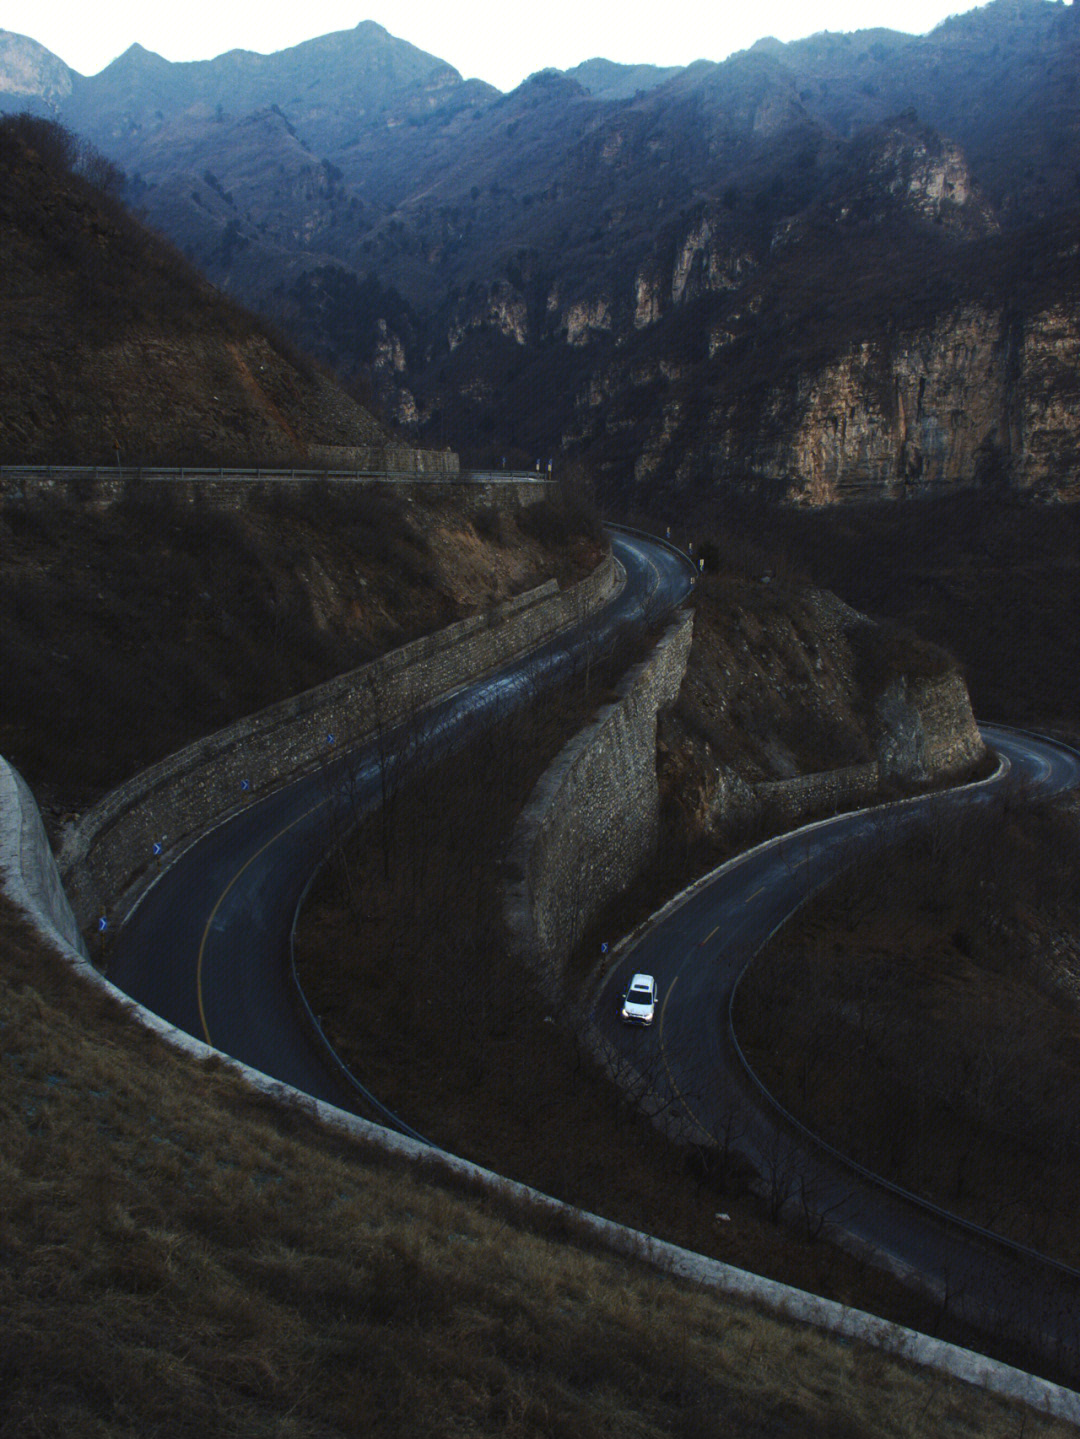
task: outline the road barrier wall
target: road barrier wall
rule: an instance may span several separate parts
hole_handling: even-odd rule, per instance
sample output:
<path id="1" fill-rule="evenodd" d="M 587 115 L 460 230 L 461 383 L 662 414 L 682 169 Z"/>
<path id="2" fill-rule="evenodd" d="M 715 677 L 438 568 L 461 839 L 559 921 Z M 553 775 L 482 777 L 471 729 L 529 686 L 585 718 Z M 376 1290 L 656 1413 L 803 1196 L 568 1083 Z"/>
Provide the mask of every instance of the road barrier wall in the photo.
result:
<path id="1" fill-rule="evenodd" d="M 565 748 L 541 779 L 520 818 L 506 869 L 503 904 L 516 948 L 558 994 L 566 962 L 591 919 L 633 880 L 656 849 L 659 805 L 656 770 L 656 715 L 675 700 L 685 671 L 693 622 L 689 614 L 676 620 L 652 658 L 625 680 L 620 698 Z M 712 814 L 713 823 L 787 828 L 809 819 L 880 801 L 890 782 L 908 787 L 944 784 L 968 776 L 986 753 L 962 680 L 951 674 L 939 677 L 895 680 L 879 698 L 881 728 L 878 758 L 865 763 L 774 781 L 748 783 L 731 774 L 719 778 Z"/>
<path id="2" fill-rule="evenodd" d="M 59 860 L 64 884 L 81 931 L 93 938 L 104 919 L 109 926 L 122 919 L 144 887 L 179 848 L 209 827 L 319 764 L 321 760 L 408 719 L 439 696 L 494 669 L 593 612 L 613 594 L 624 573 L 610 552 L 589 578 L 560 593 L 554 581 L 405 646 L 314 689 L 278 703 L 198 741 L 144 771 L 105 796 L 66 838 Z"/>
<path id="3" fill-rule="evenodd" d="M 1005 1364 L 851 1308 L 672 1245 L 574 1207 L 452 1155 L 444 1153 L 303 1094 L 227 1057 L 127 999 L 88 962 L 79 935 L 71 933 L 73 918 L 58 884 L 58 873 L 33 796 L 16 772 L 0 757 L 0 885 L 24 919 L 50 947 L 88 983 L 124 1002 L 133 1021 L 160 1036 L 180 1053 L 198 1062 L 224 1059 L 248 1084 L 275 1102 L 297 1108 L 351 1140 L 366 1144 L 396 1159 L 413 1161 L 436 1181 L 464 1182 L 497 1200 L 535 1207 L 543 1214 L 564 1214 L 571 1226 L 605 1250 L 729 1298 L 829 1332 L 1027 1406 L 1038 1413 L 1080 1426 L 1080 1395 Z"/>
<path id="4" fill-rule="evenodd" d="M 459 512 L 469 517 L 480 510 L 520 510 L 549 496 L 553 482 L 542 476 L 506 472 L 463 472 L 402 464 L 400 468 L 352 468 L 328 471 L 316 470 L 135 469 L 113 470 L 106 467 L 0 467 L 0 500 L 6 508 L 39 496 L 55 496 L 101 510 L 163 489 L 178 503 L 232 512 L 243 511 L 250 503 L 309 491 L 313 485 L 333 486 L 337 490 L 374 487 L 405 500 L 433 495 L 450 500 Z"/>
<path id="5" fill-rule="evenodd" d="M 83 960 L 89 956 L 65 892 L 40 813 L 31 791 L 17 771 L 0 757 L 0 869 L 6 880 L 6 888 L 13 898 L 32 915 L 36 926 L 51 939 L 70 946 Z"/>
<path id="6" fill-rule="evenodd" d="M 444 477 L 457 476 L 460 472 L 459 456 L 451 450 L 434 450 L 395 445 L 380 447 L 353 447 L 322 445 L 308 445 L 308 455 L 313 464 L 326 466 L 335 470 L 367 470 L 410 471 L 419 476 Z"/>
<path id="7" fill-rule="evenodd" d="M 504 906 L 514 945 L 525 960 L 540 970 L 557 993 L 567 959 L 594 915 L 629 884 L 656 851 L 659 819 L 659 796 L 656 765 L 657 712 L 675 701 L 685 672 L 692 636 L 693 614 L 681 611 L 668 627 L 649 658 L 623 678 L 617 701 L 605 707 L 596 719 L 564 748 L 539 782 L 519 820 L 505 869 Z"/>
<path id="8" fill-rule="evenodd" d="M 987 753 L 975 721 L 962 677 L 951 673 L 938 677 L 910 679 L 900 676 L 887 687 L 878 701 L 879 735 L 875 760 L 775 781 L 746 782 L 731 773 L 720 776 L 710 815 L 712 824 L 719 829 L 729 823 L 759 825 L 764 821 L 777 828 L 790 827 L 799 822 L 882 801 L 892 785 L 906 792 L 968 779 Z"/>

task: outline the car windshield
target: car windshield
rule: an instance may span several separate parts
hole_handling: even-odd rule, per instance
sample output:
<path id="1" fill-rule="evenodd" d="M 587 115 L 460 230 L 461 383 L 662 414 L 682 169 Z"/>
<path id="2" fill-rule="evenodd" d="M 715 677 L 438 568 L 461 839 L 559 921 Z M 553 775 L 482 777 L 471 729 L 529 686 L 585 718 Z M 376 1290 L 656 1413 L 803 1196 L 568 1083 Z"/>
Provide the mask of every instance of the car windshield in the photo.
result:
<path id="1" fill-rule="evenodd" d="M 639 989 L 635 990 L 631 990 L 628 995 L 628 1002 L 640 1005 L 648 1004 L 652 1002 L 652 996 L 651 991 L 644 989 Z"/>

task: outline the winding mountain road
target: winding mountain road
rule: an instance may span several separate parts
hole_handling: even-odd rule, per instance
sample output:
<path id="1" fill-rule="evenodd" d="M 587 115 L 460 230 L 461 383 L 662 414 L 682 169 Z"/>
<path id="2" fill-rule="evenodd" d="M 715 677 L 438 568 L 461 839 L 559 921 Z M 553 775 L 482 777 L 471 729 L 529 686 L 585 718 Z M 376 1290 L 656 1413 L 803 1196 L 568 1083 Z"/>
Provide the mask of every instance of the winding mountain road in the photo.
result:
<path id="1" fill-rule="evenodd" d="M 985 738 L 1008 762 L 994 781 L 908 803 L 838 817 L 761 846 L 734 861 L 668 908 L 620 958 L 598 999 L 595 1022 L 601 1037 L 697 1135 L 737 1135 L 740 1148 L 781 1195 L 939 1294 L 944 1310 L 1014 1337 L 1022 1352 L 1038 1354 L 1060 1373 L 1077 1374 L 1080 1286 L 1075 1276 L 938 1215 L 858 1173 L 783 1120 L 745 1072 L 727 1019 L 736 980 L 769 934 L 859 848 L 886 842 L 943 806 L 990 805 L 1008 783 L 1048 794 L 1080 785 L 1080 759 L 1055 744 L 989 728 Z M 106 966 L 109 980 L 163 1019 L 275 1079 L 350 1111 L 372 1113 L 331 1063 L 301 1013 L 291 978 L 289 933 L 306 881 L 329 847 L 338 824 L 379 799 L 387 737 L 288 785 L 207 833 L 161 875 L 114 938 Z M 612 538 L 628 584 L 600 614 L 486 679 L 452 694 L 396 736 L 411 754 L 432 758 L 450 752 L 506 707 L 522 703 L 616 638 L 679 603 L 693 583 L 686 557 L 642 538 L 625 535 Z M 627 1031 L 617 1022 L 617 997 L 634 968 L 656 973 L 660 987 L 658 1022 L 651 1031 Z"/>
<path id="2" fill-rule="evenodd" d="M 767 939 L 824 883 L 858 856 L 886 848 L 945 813 L 978 806 L 990 819 L 1005 794 L 1054 795 L 1080 787 L 1080 755 L 1048 740 L 986 725 L 982 735 L 1003 761 L 992 779 L 913 800 L 837 816 L 767 842 L 733 860 L 671 904 L 620 954 L 599 991 L 592 1020 L 602 1049 L 679 1133 L 731 1147 L 747 1157 L 760 1177 L 767 1202 L 874 1255 L 933 1293 L 946 1313 L 1002 1334 L 1063 1373 L 1080 1374 L 1080 1275 L 936 1210 L 869 1174 L 823 1145 L 781 1111 L 745 1064 L 730 1017 L 739 979 Z M 627 1028 L 618 1020 L 619 997 L 637 970 L 655 974 L 660 997 L 652 1029 Z"/>
<path id="3" fill-rule="evenodd" d="M 612 546 L 626 573 L 626 586 L 599 613 L 491 675 L 454 693 L 408 724 L 290 784 L 213 829 L 182 854 L 151 887 L 112 941 L 105 968 L 108 978 L 132 998 L 177 1027 L 275 1079 L 350 1110 L 362 1108 L 300 1016 L 291 978 L 289 944 L 294 911 L 309 877 L 344 824 L 378 802 L 388 755 L 404 756 L 404 764 L 427 762 L 463 744 L 474 731 L 532 696 L 681 601 L 691 589 L 692 565 L 672 548 L 628 535 L 615 535 Z"/>

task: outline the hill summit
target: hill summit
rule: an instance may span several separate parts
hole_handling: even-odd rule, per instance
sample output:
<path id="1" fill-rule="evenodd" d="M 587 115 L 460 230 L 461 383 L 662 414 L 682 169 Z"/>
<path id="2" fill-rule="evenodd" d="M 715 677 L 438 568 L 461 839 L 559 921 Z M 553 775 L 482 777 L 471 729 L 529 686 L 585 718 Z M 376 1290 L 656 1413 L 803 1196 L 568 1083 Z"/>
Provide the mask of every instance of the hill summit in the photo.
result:
<path id="1" fill-rule="evenodd" d="M 995 486 L 1059 496 L 1076 492 L 1079 257 L 1075 245 L 1080 157 L 1076 78 L 1080 71 L 1080 8 L 1053 0 L 992 0 L 919 36 L 877 29 L 762 42 L 717 64 L 704 60 L 673 71 L 592 60 L 567 72 L 541 70 L 505 96 L 369 22 L 268 56 L 239 51 L 184 66 L 135 50 L 90 79 L 57 68 L 49 101 L 44 55 L 0 46 L 0 111 L 24 102 L 51 110 L 127 173 L 124 197 L 222 289 L 258 310 L 338 374 L 358 378 L 420 443 L 451 443 L 481 465 L 562 455 L 583 459 L 613 505 L 679 509 L 688 490 L 703 500 L 741 488 L 807 504 Z"/>
<path id="2" fill-rule="evenodd" d="M 389 437 L 370 413 L 323 373 L 270 334 L 265 325 L 214 290 L 173 247 L 141 226 L 108 191 L 118 180 L 112 168 L 53 122 L 23 115 L 0 121 L 0 250 L 5 258 L 6 323 L 0 329 L 0 460 L 6 463 L 242 464 L 293 465 L 311 461 L 322 447 L 386 447 Z"/>

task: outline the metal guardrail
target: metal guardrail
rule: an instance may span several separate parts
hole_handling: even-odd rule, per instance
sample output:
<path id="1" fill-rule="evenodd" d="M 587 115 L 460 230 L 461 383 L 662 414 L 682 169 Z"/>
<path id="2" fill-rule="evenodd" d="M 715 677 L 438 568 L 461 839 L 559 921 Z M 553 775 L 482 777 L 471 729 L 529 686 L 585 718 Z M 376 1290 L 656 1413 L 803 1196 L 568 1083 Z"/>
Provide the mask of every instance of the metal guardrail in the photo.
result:
<path id="1" fill-rule="evenodd" d="M 912 1207 L 932 1215 L 945 1227 L 960 1230 L 1045 1270 L 1059 1274 L 1073 1281 L 1080 1279 L 1080 1270 L 1032 1247 L 965 1218 L 877 1173 L 829 1143 L 790 1112 L 772 1092 L 753 1066 L 739 1042 L 735 1026 L 735 1009 L 738 994 L 743 981 L 769 942 L 795 916 L 788 914 L 777 926 L 746 962 L 732 987 L 727 1008 L 728 1035 L 744 1073 L 768 1106 L 796 1133 L 813 1148 L 827 1154 L 842 1167 L 858 1175 L 869 1184 L 892 1194 Z M 1048 739 L 1064 751 L 1076 754 L 1072 746 L 1030 730 L 1019 732 L 1044 741 Z M 983 779 L 963 788 L 973 788 L 989 782 Z M 895 802 L 871 808 L 893 809 Z M 906 800 L 898 804 L 907 805 L 916 801 Z"/>
<path id="2" fill-rule="evenodd" d="M 429 473 L 411 470 L 322 470 L 255 468 L 236 469 L 179 466 L 171 467 L 120 467 L 114 466 L 0 465 L 0 480 L 48 479 L 71 480 L 116 480 L 160 482 L 221 480 L 233 482 L 383 482 L 446 485 L 451 484 L 527 484 L 548 485 L 558 482 L 547 472 L 494 470 L 470 470 Z"/>
<path id="3" fill-rule="evenodd" d="M 604 528 L 633 537 L 643 539 L 666 549 L 680 558 L 696 575 L 699 573 L 697 564 L 691 555 L 668 537 L 660 536 L 650 531 L 619 523 L 605 521 Z"/>

